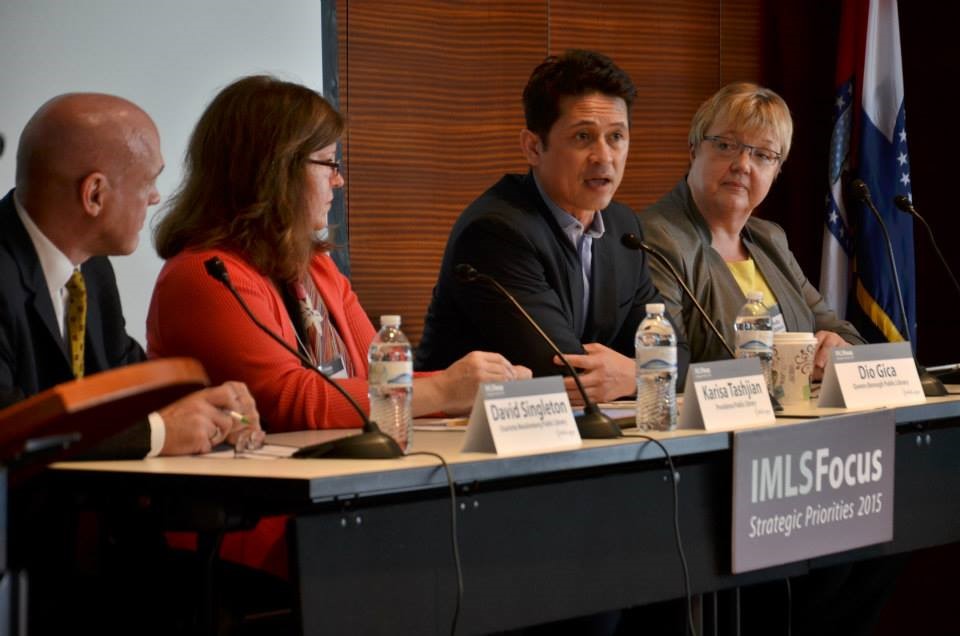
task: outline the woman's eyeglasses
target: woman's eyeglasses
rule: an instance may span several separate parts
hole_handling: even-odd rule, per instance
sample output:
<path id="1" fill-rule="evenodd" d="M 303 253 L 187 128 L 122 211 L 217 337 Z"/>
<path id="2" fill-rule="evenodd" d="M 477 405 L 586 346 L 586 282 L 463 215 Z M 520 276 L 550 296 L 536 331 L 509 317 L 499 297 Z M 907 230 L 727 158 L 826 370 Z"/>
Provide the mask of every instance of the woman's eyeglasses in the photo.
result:
<path id="1" fill-rule="evenodd" d="M 333 177 L 340 173 L 341 163 L 335 160 L 317 159 L 308 158 L 307 161 L 310 163 L 325 166 L 331 168 Z"/>
<path id="2" fill-rule="evenodd" d="M 715 152 L 720 156 L 726 158 L 732 158 L 738 156 L 746 149 L 753 163 L 760 167 L 771 167 L 777 164 L 782 158 L 780 154 L 772 150 L 758 147 L 743 143 L 733 139 L 717 136 L 705 136 L 704 140 L 710 143 Z"/>

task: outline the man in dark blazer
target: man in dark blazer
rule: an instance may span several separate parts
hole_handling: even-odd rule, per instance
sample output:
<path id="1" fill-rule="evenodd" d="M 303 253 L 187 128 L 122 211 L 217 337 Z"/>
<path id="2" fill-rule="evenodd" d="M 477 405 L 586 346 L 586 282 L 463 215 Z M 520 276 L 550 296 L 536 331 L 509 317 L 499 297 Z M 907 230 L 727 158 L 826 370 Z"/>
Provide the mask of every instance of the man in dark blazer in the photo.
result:
<path id="1" fill-rule="evenodd" d="M 17 156 L 16 188 L 0 201 L 0 407 L 75 378 L 64 315 L 70 292 L 64 287 L 75 269 L 79 269 L 86 286 L 86 325 L 83 350 L 84 376 L 146 359 L 141 346 L 126 333 L 117 286 L 108 255 L 128 254 L 135 249 L 148 207 L 160 200 L 154 183 L 163 166 L 158 133 L 150 117 L 136 105 L 115 96 L 92 94 L 70 94 L 51 99 L 28 122 L 20 138 Z M 243 413 L 259 427 L 259 420 L 252 397 L 242 383 L 233 382 L 195 393 L 163 409 L 98 448 L 96 455 L 118 457 L 205 452 L 225 438 L 235 424 L 226 411 Z"/>
<path id="2" fill-rule="evenodd" d="M 611 201 L 622 179 L 629 146 L 630 108 L 637 91 L 629 77 L 606 56 L 586 51 L 569 51 L 560 57 L 550 57 L 535 69 L 523 93 L 526 127 L 521 134 L 521 148 L 531 168 L 526 175 L 507 175 L 476 200 L 459 217 L 450 235 L 415 361 L 420 370 L 441 369 L 471 350 L 496 351 L 542 375 L 560 373 L 559 362 L 545 343 L 504 298 L 487 285 L 459 282 L 455 271 L 457 264 L 469 264 L 506 287 L 577 367 L 588 395 L 601 402 L 635 393 L 634 337 L 648 302 L 662 302 L 650 278 L 645 256 L 620 245 L 625 232 L 641 236 L 639 220 L 630 207 Z M 681 382 L 689 358 L 685 341 L 677 347 Z M 566 378 L 567 389 L 575 399 L 573 380 Z"/>
<path id="3" fill-rule="evenodd" d="M 0 407 L 75 378 L 145 360 L 143 348 L 126 333 L 117 286 L 108 255 L 127 255 L 135 249 L 148 207 L 159 202 L 155 181 L 163 166 L 158 131 L 149 116 L 134 104 L 114 96 L 73 93 L 54 98 L 42 106 L 23 129 L 17 151 L 16 187 L 0 201 Z M 178 570 L 168 568 L 161 538 L 147 511 L 118 492 L 107 497 L 99 534 L 75 516 L 83 505 L 55 483 L 47 484 L 45 474 L 18 488 L 11 498 L 11 542 L 15 567 L 26 567 L 30 574 L 30 631 L 47 634 L 74 629 L 98 632 L 161 631 L 171 607 L 157 602 L 182 585 Z M 252 398 L 244 384 L 232 382 L 194 393 L 160 410 L 96 447 L 90 457 L 125 458 L 205 452 L 230 435 L 235 423 L 227 411 L 242 413 L 259 429 L 259 418 Z M 70 343 L 70 305 L 78 298 L 86 298 L 83 333 L 75 329 L 78 344 Z M 67 284 L 79 269 L 85 290 Z M 78 535 L 87 534 L 83 546 Z"/>

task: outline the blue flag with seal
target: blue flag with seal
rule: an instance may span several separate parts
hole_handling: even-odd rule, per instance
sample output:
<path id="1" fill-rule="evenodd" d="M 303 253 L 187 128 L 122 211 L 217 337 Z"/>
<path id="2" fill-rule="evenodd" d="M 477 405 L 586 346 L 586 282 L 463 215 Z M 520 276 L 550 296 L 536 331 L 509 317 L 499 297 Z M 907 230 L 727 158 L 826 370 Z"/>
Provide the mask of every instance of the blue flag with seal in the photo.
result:
<path id="1" fill-rule="evenodd" d="M 829 169 L 830 192 L 827 197 L 820 288 L 830 305 L 855 324 L 869 341 L 892 341 L 907 339 L 916 343 L 916 284 L 913 239 L 913 218 L 898 211 L 893 202 L 895 195 L 911 196 L 910 169 L 907 141 L 897 5 L 895 0 L 846 0 L 843 7 L 837 69 L 834 118 Z M 848 183 L 857 178 L 864 180 L 890 233 L 907 315 L 902 316 L 882 228 L 866 206 L 859 203 L 847 205 L 844 195 Z"/>

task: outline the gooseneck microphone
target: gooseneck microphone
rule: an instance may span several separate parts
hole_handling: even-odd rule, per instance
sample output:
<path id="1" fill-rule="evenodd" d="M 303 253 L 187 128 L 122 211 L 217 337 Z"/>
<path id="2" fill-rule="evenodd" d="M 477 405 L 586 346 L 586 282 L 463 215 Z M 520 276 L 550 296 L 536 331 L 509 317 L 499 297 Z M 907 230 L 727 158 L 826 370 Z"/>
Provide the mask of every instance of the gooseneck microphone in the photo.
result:
<path id="1" fill-rule="evenodd" d="M 341 386 L 314 366 L 308 358 L 292 347 L 259 320 L 253 313 L 233 285 L 225 265 L 221 259 L 215 256 L 206 260 L 204 264 L 207 273 L 214 279 L 223 284 L 240 305 L 245 313 L 257 327 L 300 361 L 306 367 L 315 372 L 346 399 L 360 416 L 363 423 L 363 433 L 301 448 L 292 455 L 297 458 L 329 458 L 380 459 L 400 457 L 405 454 L 393 438 L 380 431 L 376 423 L 369 419 L 355 399 Z"/>
<path id="2" fill-rule="evenodd" d="M 621 238 L 621 243 L 626 247 L 633 250 L 641 250 L 653 256 L 663 263 L 686 295 L 693 303 L 704 323 L 708 325 L 733 360 L 737 358 L 735 352 L 730 346 L 691 290 L 666 256 L 632 233 L 626 233 Z M 768 386 L 768 395 L 774 412 L 783 412 L 783 407 L 773 393 L 773 386 Z"/>
<path id="3" fill-rule="evenodd" d="M 641 250 L 655 257 L 666 266 L 668 270 L 694 305 L 699 313 L 705 324 L 709 326 L 712 331 L 721 343 L 732 359 L 737 358 L 735 353 L 699 302 L 680 275 L 666 257 L 657 250 L 632 233 L 626 233 L 621 238 L 621 243 L 626 247 L 633 250 Z"/>
<path id="4" fill-rule="evenodd" d="M 879 224 L 884 237 L 900 310 L 909 335 L 909 320 L 906 312 L 904 300 L 896 265 L 892 242 L 885 223 L 874 203 L 868 185 L 861 179 L 855 179 L 850 186 L 855 199 L 867 206 Z M 938 396 L 947 395 L 946 389 L 942 382 L 930 373 L 915 360 L 925 396 Z"/>
<path id="5" fill-rule="evenodd" d="M 613 420 L 603 413 L 588 396 L 582 384 L 578 374 L 558 347 L 509 291 L 494 278 L 480 272 L 470 264 L 460 263 L 454 267 L 455 274 L 461 283 L 472 283 L 481 281 L 493 287 L 513 305 L 559 358 L 575 382 L 584 403 L 584 413 L 575 419 L 582 439 L 608 439 L 622 436 L 620 428 Z"/>
<path id="6" fill-rule="evenodd" d="M 894 203 L 898 209 L 920 221 L 926 229 L 929 239 L 935 250 L 935 252 L 948 275 L 959 295 L 960 293 L 960 285 L 955 277 L 953 272 L 941 251 L 936 241 L 931 227 L 927 221 L 918 213 L 910 199 L 903 195 L 897 195 L 894 199 Z"/>
<path id="7" fill-rule="evenodd" d="M 886 225 L 880 213 L 874 204 L 868 185 L 861 179 L 856 179 L 851 184 L 851 189 L 857 201 L 866 204 L 879 224 L 884 237 L 898 301 L 905 328 L 907 329 L 907 336 L 901 335 L 905 340 L 909 340 L 909 319 L 907 315 L 892 244 Z"/>

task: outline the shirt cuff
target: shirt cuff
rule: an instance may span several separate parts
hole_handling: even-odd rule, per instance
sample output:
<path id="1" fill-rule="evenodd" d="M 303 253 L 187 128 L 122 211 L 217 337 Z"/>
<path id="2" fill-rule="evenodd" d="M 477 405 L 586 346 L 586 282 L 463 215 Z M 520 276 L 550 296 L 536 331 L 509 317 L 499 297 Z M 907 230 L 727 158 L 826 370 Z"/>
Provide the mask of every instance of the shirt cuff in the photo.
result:
<path id="1" fill-rule="evenodd" d="M 150 449 L 146 457 L 155 457 L 159 455 L 164 445 L 166 431 L 163 419 L 158 412 L 153 412 L 148 415 L 150 427 Z"/>

